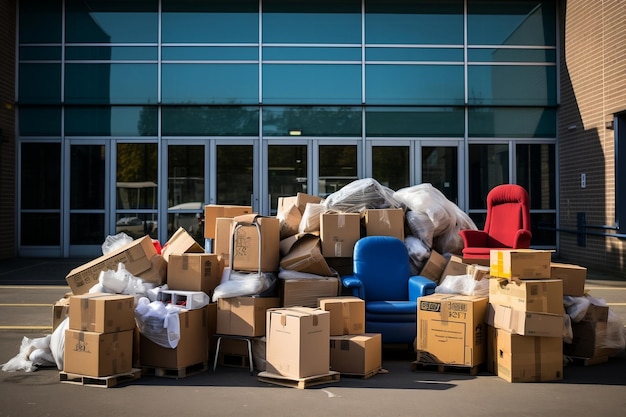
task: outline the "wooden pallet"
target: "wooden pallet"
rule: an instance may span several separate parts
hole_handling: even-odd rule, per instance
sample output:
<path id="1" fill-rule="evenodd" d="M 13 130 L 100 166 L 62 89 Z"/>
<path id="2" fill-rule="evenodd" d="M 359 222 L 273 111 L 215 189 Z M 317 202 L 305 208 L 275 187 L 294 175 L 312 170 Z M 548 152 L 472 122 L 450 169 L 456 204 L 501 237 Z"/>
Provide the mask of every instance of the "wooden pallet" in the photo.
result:
<path id="1" fill-rule="evenodd" d="M 84 375 L 69 373 L 61 371 L 60 374 L 60 382 L 65 383 L 80 385 L 106 388 L 110 388 L 118 385 L 122 383 L 138 379 L 141 377 L 141 369 L 134 368 L 128 373 L 123 373 L 114 375 L 99 377 L 86 376 Z"/>
<path id="2" fill-rule="evenodd" d="M 191 365 L 186 367 L 176 368 L 150 367 L 144 366 L 143 369 L 146 375 L 153 375 L 159 377 L 173 378 L 178 379 L 204 372 L 208 370 L 208 362 L 202 362 L 197 364 Z"/>
<path id="3" fill-rule="evenodd" d="M 367 379 L 375 375 L 379 374 L 388 373 L 388 371 L 382 368 L 379 368 L 368 372 L 364 374 L 360 374 L 350 373 L 340 372 L 341 376 L 350 377 L 354 378 Z"/>
<path id="4" fill-rule="evenodd" d="M 340 377 L 339 372 L 332 371 L 327 374 L 301 378 L 296 378 L 284 376 L 264 371 L 257 374 L 260 381 L 292 388 L 303 389 L 318 385 L 331 383 L 339 381 Z"/>
<path id="5" fill-rule="evenodd" d="M 426 362 L 414 361 L 411 365 L 411 371 L 422 371 L 444 373 L 454 373 L 470 375 L 474 376 L 478 374 L 479 370 L 479 366 L 466 366 L 445 364 Z"/>

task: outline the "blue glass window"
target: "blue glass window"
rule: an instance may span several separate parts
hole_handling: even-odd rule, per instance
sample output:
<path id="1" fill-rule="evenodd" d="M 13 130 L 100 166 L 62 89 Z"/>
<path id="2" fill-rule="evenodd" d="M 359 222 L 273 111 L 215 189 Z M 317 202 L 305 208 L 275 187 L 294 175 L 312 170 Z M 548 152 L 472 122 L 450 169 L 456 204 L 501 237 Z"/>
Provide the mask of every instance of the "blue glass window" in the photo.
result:
<path id="1" fill-rule="evenodd" d="M 32 43 L 61 43 L 62 39 L 62 0 L 19 0 L 19 40 L 21 44 Z"/>
<path id="2" fill-rule="evenodd" d="M 143 60 L 149 60 L 156 61 L 158 58 L 158 51 L 156 46 L 152 47 L 113 46 L 92 47 L 77 46 L 75 47 L 66 47 L 66 59 L 69 60 L 128 60 L 136 61 Z"/>
<path id="3" fill-rule="evenodd" d="M 19 136 L 61 136 L 61 107 L 38 107 L 20 106 L 19 113 Z"/>
<path id="4" fill-rule="evenodd" d="M 315 106 L 309 107 L 292 106 L 288 107 L 264 107 L 263 112 L 263 136 L 288 136 L 290 130 L 300 131 L 302 136 L 322 136 L 345 137 L 362 136 L 362 113 L 360 107 L 345 107 L 331 106 L 327 107 Z"/>
<path id="5" fill-rule="evenodd" d="M 366 119 L 366 136 L 371 137 L 464 137 L 464 107 L 367 107 L 365 115 Z"/>
<path id="6" fill-rule="evenodd" d="M 258 0 L 218 1 L 206 0 L 162 0 L 162 42 L 167 43 L 258 43 L 259 33 Z"/>
<path id="7" fill-rule="evenodd" d="M 258 106 L 243 107 L 235 106 L 179 106 L 171 107 L 165 106 L 162 110 L 162 135 L 167 136 L 258 136 L 259 130 L 259 110 Z"/>
<path id="8" fill-rule="evenodd" d="M 556 49 L 520 49 L 498 48 L 470 48 L 468 51 L 468 58 L 469 62 L 537 62 L 556 63 Z"/>
<path id="9" fill-rule="evenodd" d="M 468 69 L 468 104 L 485 105 L 556 105 L 556 66 L 536 66 L 492 65 L 471 65 Z"/>
<path id="10" fill-rule="evenodd" d="M 366 50 L 366 61 L 405 61 L 409 62 L 438 61 L 449 61 L 462 63 L 464 60 L 464 52 L 462 48 L 398 48 L 368 47 Z"/>
<path id="11" fill-rule="evenodd" d="M 456 105 L 464 103 L 464 77 L 463 66 L 441 65 L 366 65 L 366 104 L 424 105 Z"/>
<path id="12" fill-rule="evenodd" d="M 258 104 L 258 65 L 254 64 L 162 64 L 162 102 L 170 104 Z"/>
<path id="13" fill-rule="evenodd" d="M 69 136 L 156 136 L 158 120 L 156 107 L 143 106 L 124 106 L 98 107 L 100 106 L 88 107 L 83 106 L 81 107 L 67 107 L 65 111 L 65 134 Z"/>
<path id="14" fill-rule="evenodd" d="M 524 108 L 502 107 L 477 107 L 468 109 L 468 135 L 471 137 L 499 137 L 522 138 L 552 138 L 556 137 L 557 113 L 555 108 Z"/>
<path id="15" fill-rule="evenodd" d="M 365 36 L 366 44 L 440 44 L 463 45 L 463 0 L 419 0 L 415 1 L 389 0 L 365 0 Z"/>
<path id="16" fill-rule="evenodd" d="M 330 47 L 326 48 L 318 47 L 263 47 L 263 61 L 274 61 L 278 60 L 285 61 L 302 61 L 306 60 L 329 61 L 361 61 L 361 47 L 348 48 L 344 47 Z"/>
<path id="17" fill-rule="evenodd" d="M 153 104 L 157 102 L 157 64 L 67 64 L 65 76 L 65 102 L 73 104 Z"/>
<path id="18" fill-rule="evenodd" d="M 361 0 L 332 0 L 310 1 L 275 0 L 264 0 L 263 5 L 263 43 L 315 43 L 338 44 L 361 44 Z"/>
<path id="19" fill-rule="evenodd" d="M 361 65 L 295 65 L 264 64 L 263 69 L 263 103 L 268 104 L 361 104 Z"/>
<path id="20" fill-rule="evenodd" d="M 158 39 L 158 0 L 128 0 L 120 1 L 98 0 L 66 0 L 66 42 L 70 43 L 77 42 L 111 43 L 144 42 L 151 42 L 156 43 Z"/>
<path id="21" fill-rule="evenodd" d="M 494 0 L 468 0 L 468 15 L 467 19 L 468 43 L 472 45 L 529 45 L 556 46 L 556 9 L 555 0 L 530 0 L 504 1 Z"/>
<path id="22" fill-rule="evenodd" d="M 193 60 L 197 61 L 204 60 L 236 61 L 249 60 L 258 60 L 259 52 L 259 47 L 213 47 L 205 46 L 178 46 L 174 47 L 162 47 L 162 58 L 164 61 L 171 60 L 183 60 L 188 61 Z"/>
<path id="23" fill-rule="evenodd" d="M 19 57 L 20 61 L 35 60 L 61 60 L 61 52 L 62 50 L 60 46 L 21 46 L 19 49 Z"/>
<path id="24" fill-rule="evenodd" d="M 22 63 L 19 67 L 19 102 L 25 104 L 57 104 L 61 102 L 61 63 Z"/>

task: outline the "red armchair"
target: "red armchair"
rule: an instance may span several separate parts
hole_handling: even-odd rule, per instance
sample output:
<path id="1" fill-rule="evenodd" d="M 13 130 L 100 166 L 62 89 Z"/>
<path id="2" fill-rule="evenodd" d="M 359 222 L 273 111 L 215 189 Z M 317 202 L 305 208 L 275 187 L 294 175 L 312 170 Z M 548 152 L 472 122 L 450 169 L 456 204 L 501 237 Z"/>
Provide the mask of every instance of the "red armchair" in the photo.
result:
<path id="1" fill-rule="evenodd" d="M 493 188 L 487 195 L 487 212 L 484 230 L 464 230 L 458 231 L 464 242 L 463 258 L 484 259 L 489 259 L 491 249 L 529 249 L 531 240 L 530 221 L 530 208 L 529 195 L 523 187 L 515 184 L 502 184 Z"/>

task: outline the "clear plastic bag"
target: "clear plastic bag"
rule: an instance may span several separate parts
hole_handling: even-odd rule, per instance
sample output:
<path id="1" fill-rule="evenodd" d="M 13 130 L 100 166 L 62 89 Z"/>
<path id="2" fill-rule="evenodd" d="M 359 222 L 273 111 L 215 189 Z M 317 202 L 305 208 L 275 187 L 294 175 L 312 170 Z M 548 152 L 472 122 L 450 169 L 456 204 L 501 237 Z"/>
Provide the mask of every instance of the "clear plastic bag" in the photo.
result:
<path id="1" fill-rule="evenodd" d="M 403 206 L 393 197 L 394 191 L 389 188 L 382 185 L 373 178 L 365 178 L 356 180 L 346 185 L 339 190 L 327 196 L 323 202 L 326 211 L 345 213 L 360 213 L 368 209 L 399 208 Z"/>
<path id="2" fill-rule="evenodd" d="M 102 246 L 102 253 L 105 255 L 133 241 L 133 238 L 129 236 L 123 232 L 122 232 L 115 235 L 111 235 L 107 236 Z"/>

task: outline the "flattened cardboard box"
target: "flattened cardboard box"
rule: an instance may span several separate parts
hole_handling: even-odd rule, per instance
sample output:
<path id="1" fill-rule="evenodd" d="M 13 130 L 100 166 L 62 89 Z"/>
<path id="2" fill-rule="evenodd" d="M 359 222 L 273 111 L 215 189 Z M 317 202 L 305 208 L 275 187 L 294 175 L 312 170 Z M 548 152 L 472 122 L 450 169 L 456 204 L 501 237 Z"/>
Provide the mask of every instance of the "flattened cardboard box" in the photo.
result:
<path id="1" fill-rule="evenodd" d="M 366 333 L 358 335 L 352 335 L 330 336 L 330 362 L 331 370 L 339 372 L 343 374 L 358 375 L 365 376 L 382 368 L 382 335 L 377 333 Z"/>
<path id="2" fill-rule="evenodd" d="M 314 274 L 322 276 L 332 276 L 333 272 L 328 265 L 325 258 L 322 256 L 319 237 L 311 234 L 306 234 L 295 241 L 287 253 L 280 261 L 280 266 L 284 269 Z"/>
<path id="3" fill-rule="evenodd" d="M 533 280 L 511 281 L 495 279 L 490 279 L 489 284 L 489 296 L 490 302 L 510 306 L 516 310 L 542 313 L 563 314 L 563 304 L 562 281 L 549 279 L 541 280 Z"/>
<path id="4" fill-rule="evenodd" d="M 87 376 L 98 377 L 127 373 L 131 371 L 132 367 L 133 345 L 133 330 L 109 333 L 87 332 L 77 330 L 65 329 L 64 358 L 64 372 Z"/>
<path id="5" fill-rule="evenodd" d="M 135 311 L 135 297 L 131 295 L 96 293 L 86 294 L 71 296 L 69 300 L 69 328 L 75 330 L 104 333 L 116 332 L 129 330 L 133 330 L 136 325 L 134 313 Z"/>

